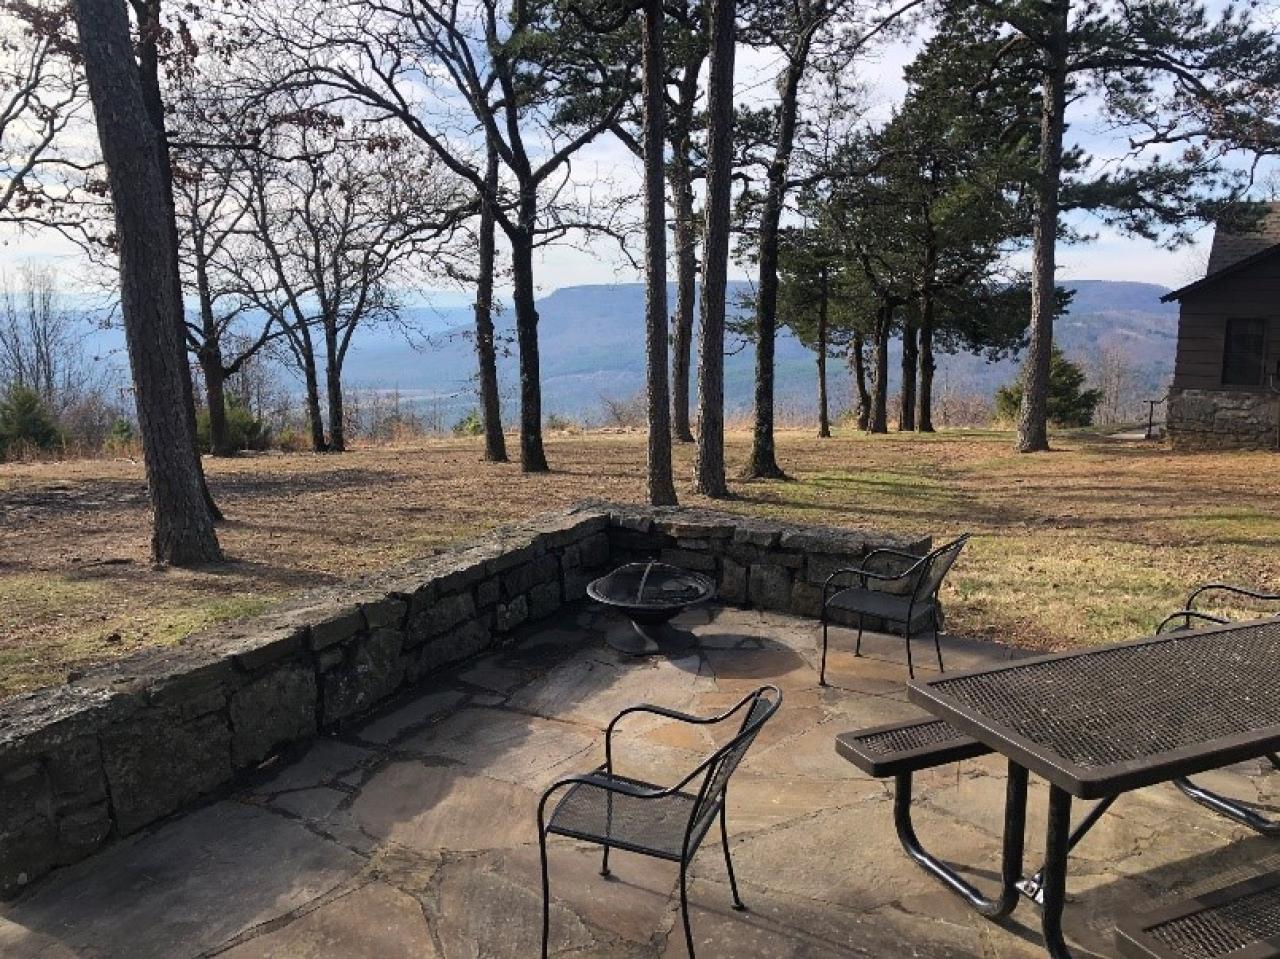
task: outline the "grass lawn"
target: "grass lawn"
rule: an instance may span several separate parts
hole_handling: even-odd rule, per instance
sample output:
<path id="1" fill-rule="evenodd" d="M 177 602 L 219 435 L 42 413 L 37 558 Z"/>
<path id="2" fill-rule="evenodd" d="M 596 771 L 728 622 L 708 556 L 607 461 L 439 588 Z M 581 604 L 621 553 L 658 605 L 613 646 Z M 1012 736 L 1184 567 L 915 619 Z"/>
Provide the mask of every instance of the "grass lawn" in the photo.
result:
<path id="1" fill-rule="evenodd" d="M 341 456 L 274 455 L 205 462 L 211 485 L 229 520 L 219 531 L 230 562 L 204 571 L 153 570 L 147 561 L 149 515 L 141 464 L 125 460 L 0 465 L 0 697 L 65 679 L 68 673 L 147 645 L 171 644 L 204 624 L 258 612 L 275 599 L 310 585 L 332 583 L 418 556 L 494 525 L 589 497 L 638 502 L 643 496 L 644 437 L 639 434 L 550 435 L 551 475 L 523 476 L 517 466 L 483 463 L 479 439 L 448 439 L 402 448 L 358 450 Z M 969 529 L 977 535 L 950 578 L 945 595 L 950 630 L 1040 648 L 1104 642 L 1142 635 L 1196 583 L 1216 578 L 1280 588 L 1280 458 L 1268 453 L 1176 455 L 1156 445 L 1079 435 L 1058 436 L 1054 453 L 1025 457 L 1012 452 L 1012 435 L 997 431 L 949 431 L 932 436 L 843 434 L 822 442 L 800 431 L 779 433 L 779 456 L 790 482 L 734 482 L 728 509 L 810 523 L 862 526 L 943 537 Z M 676 453 L 682 503 L 691 504 L 692 448 Z M 749 436 L 729 434 L 730 473 L 746 459 Z"/>

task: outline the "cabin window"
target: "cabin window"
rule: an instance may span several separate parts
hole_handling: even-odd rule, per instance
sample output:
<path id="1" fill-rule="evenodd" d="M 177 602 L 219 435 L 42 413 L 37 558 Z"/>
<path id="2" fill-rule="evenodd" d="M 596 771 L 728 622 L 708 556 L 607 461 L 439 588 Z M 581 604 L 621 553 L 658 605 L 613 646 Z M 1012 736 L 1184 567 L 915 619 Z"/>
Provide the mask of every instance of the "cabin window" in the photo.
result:
<path id="1" fill-rule="evenodd" d="M 1229 318 L 1226 324 L 1222 378 L 1223 385 L 1249 386 L 1263 386 L 1265 358 L 1265 320 L 1257 318 Z"/>

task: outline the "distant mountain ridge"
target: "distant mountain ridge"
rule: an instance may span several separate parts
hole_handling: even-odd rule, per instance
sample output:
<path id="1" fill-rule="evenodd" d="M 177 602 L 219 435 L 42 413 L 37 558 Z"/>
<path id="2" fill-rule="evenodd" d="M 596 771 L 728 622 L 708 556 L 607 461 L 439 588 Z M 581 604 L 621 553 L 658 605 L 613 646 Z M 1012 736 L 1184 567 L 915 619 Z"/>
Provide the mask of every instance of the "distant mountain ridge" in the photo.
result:
<path id="1" fill-rule="evenodd" d="M 565 287 L 538 300 L 544 412 L 600 423 L 606 399 L 627 400 L 644 390 L 644 287 L 641 283 Z M 396 390 L 403 402 L 452 423 L 476 406 L 474 349 L 470 335 L 472 316 L 470 307 L 435 308 L 418 306 L 404 311 L 410 335 L 391 327 L 369 327 L 356 332 L 346 363 L 345 385 L 351 389 Z M 1077 292 L 1069 313 L 1058 320 L 1055 337 L 1070 357 L 1087 360 L 1105 347 L 1119 347 L 1130 357 L 1136 388 L 1154 397 L 1171 377 L 1176 342 L 1177 306 L 1159 302 L 1167 288 L 1150 283 L 1080 280 L 1063 283 Z M 814 355 L 785 330 L 778 338 L 776 392 L 780 415 L 810 416 L 817 405 Z M 989 395 L 1017 375 L 1019 359 L 989 363 L 978 355 L 938 355 L 937 390 L 960 396 Z M 725 402 L 730 415 L 750 409 L 755 353 L 750 343 L 731 338 L 725 365 Z M 517 414 L 518 369 L 510 309 L 501 310 L 496 323 L 505 348 L 498 368 L 506 419 L 513 423 Z M 122 385 L 128 379 L 121 331 L 87 329 L 82 343 L 87 355 L 100 356 Z M 843 362 L 828 363 L 833 405 L 837 409 L 848 407 L 849 377 Z M 896 389 L 900 351 L 896 342 L 891 350 L 891 390 Z M 737 282 L 729 289 L 729 302 L 737 302 L 750 287 Z M 300 392 L 295 375 L 281 371 L 281 381 Z"/>
<path id="2" fill-rule="evenodd" d="M 605 399 L 626 399 L 644 390 L 643 283 L 562 287 L 538 301 L 544 411 L 580 419 L 599 418 Z M 1103 348 L 1116 347 L 1128 354 L 1139 390 L 1158 391 L 1171 377 L 1177 330 L 1177 306 L 1159 302 L 1168 287 L 1138 282 L 1079 280 L 1063 283 L 1077 292 L 1069 313 L 1058 320 L 1054 336 L 1069 356 L 1087 362 Z M 356 336 L 347 365 L 348 385 L 398 390 L 406 401 L 433 405 L 448 417 L 474 407 L 474 356 L 470 336 L 470 310 L 457 309 L 432 313 L 434 332 L 416 350 L 391 331 L 370 330 Z M 780 408 L 802 414 L 815 408 L 816 376 L 814 354 L 784 330 L 777 344 L 777 395 Z M 988 396 L 1017 375 L 1019 358 L 990 363 L 980 356 L 939 354 L 937 387 L 957 393 Z M 750 408 L 755 354 L 750 343 L 731 339 L 725 366 L 726 407 L 732 414 Z M 513 416 L 518 367 L 513 345 L 498 367 L 508 414 Z M 834 403 L 847 402 L 849 376 L 840 361 L 828 363 Z M 498 318 L 499 334 L 511 337 L 512 316 L 505 310 Z M 899 352 L 896 342 L 891 353 L 891 390 L 896 388 Z M 731 284 L 730 303 L 749 290 L 746 283 Z"/>

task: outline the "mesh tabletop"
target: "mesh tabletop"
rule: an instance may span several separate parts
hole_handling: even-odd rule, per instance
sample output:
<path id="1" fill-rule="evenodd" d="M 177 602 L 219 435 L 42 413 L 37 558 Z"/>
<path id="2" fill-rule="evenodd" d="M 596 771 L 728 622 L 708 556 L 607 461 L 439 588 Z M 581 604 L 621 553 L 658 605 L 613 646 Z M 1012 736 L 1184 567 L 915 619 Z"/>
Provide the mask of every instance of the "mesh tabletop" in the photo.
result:
<path id="1" fill-rule="evenodd" d="M 911 684 L 912 698 L 971 735 L 1077 795 L 1090 798 L 1158 782 L 1265 753 L 1280 742 L 1280 620 L 1265 620 L 1243 625 L 1167 635 L 1137 642 L 1029 660 L 1005 667 Z"/>

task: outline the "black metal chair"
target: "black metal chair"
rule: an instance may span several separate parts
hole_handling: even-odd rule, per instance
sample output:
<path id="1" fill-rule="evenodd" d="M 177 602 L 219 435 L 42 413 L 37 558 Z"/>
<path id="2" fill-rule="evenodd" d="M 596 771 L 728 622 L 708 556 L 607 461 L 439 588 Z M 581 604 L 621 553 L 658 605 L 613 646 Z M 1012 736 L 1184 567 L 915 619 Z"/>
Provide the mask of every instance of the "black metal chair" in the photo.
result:
<path id="1" fill-rule="evenodd" d="M 1231 621 L 1225 617 L 1196 609 L 1196 602 L 1204 595 L 1219 592 L 1263 602 L 1280 602 L 1280 594 L 1267 593 L 1247 587 L 1218 582 L 1197 586 L 1189 595 L 1181 609 L 1165 617 L 1156 628 L 1157 635 L 1169 631 L 1179 632 L 1193 629 L 1193 623 L 1212 625 L 1225 625 Z M 1174 786 L 1190 799 L 1264 835 L 1273 836 L 1280 835 L 1280 823 L 1264 817 L 1235 801 L 1221 796 L 1199 785 L 1187 776 L 1172 780 Z M 1280 770 L 1280 755 L 1271 753 L 1266 756 L 1274 769 Z"/>
<path id="2" fill-rule="evenodd" d="M 679 863 L 682 917 L 689 954 L 695 956 L 688 909 L 686 870 L 713 821 L 718 817 L 725 858 L 735 909 L 746 909 L 739 896 L 728 845 L 725 804 L 728 781 L 762 727 L 782 703 L 782 692 L 769 684 L 756 690 L 724 713 L 708 718 L 692 716 L 662 707 L 644 704 L 623 709 L 606 727 L 604 764 L 589 774 L 570 777 L 553 784 L 542 796 L 538 809 L 543 895 L 542 957 L 549 955 L 550 895 L 546 836 L 554 834 L 598 844 L 603 847 L 601 874 L 608 877 L 611 847 Z M 643 712 L 698 725 L 718 724 L 745 710 L 742 723 L 734 737 L 673 786 L 665 788 L 614 773 L 612 739 L 615 726 L 628 714 Z M 547 818 L 546 809 L 549 799 L 561 790 L 566 790 Z"/>
<path id="3" fill-rule="evenodd" d="M 828 576 L 823 587 L 821 612 L 822 642 L 820 685 L 824 686 L 831 608 L 857 614 L 858 622 L 855 654 L 859 656 L 865 616 L 872 616 L 884 621 L 900 624 L 904 629 L 909 675 L 914 678 L 911 644 L 912 637 L 926 628 L 931 628 L 940 671 L 945 671 L 938 634 L 941 627 L 941 610 L 937 597 L 944 578 L 971 536 L 965 534 L 922 557 L 902 551 L 886 548 L 875 549 L 865 557 L 862 566 L 840 569 Z M 896 573 L 877 571 L 870 566 L 879 556 L 906 568 Z M 900 592 L 869 588 L 872 581 L 886 585 L 898 583 L 905 588 Z M 840 576 L 857 576 L 856 585 L 840 586 L 835 582 Z"/>
<path id="4" fill-rule="evenodd" d="M 1183 621 L 1181 629 L 1191 629 L 1192 619 L 1212 623 L 1227 623 L 1228 619 L 1195 609 L 1196 603 L 1204 595 L 1215 593 L 1224 593 L 1263 602 L 1280 602 L 1280 594 L 1268 593 L 1242 586 L 1219 582 L 1212 582 L 1196 587 L 1189 595 L 1182 608 L 1166 617 L 1158 627 L 1157 632 L 1163 632 L 1171 625 L 1180 619 Z"/>

